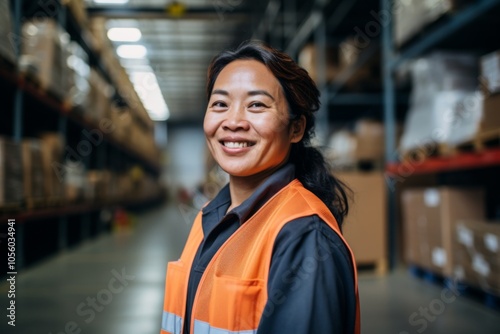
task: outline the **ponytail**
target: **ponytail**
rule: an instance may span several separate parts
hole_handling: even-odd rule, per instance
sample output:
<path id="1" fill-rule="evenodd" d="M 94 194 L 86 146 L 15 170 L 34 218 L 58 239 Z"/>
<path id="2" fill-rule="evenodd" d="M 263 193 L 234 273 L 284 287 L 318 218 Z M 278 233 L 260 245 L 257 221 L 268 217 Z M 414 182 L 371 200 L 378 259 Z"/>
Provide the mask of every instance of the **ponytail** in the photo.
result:
<path id="1" fill-rule="evenodd" d="M 295 166 L 297 179 L 304 185 L 304 187 L 313 193 L 325 203 L 336 219 L 341 228 L 343 220 L 347 214 L 349 209 L 347 192 L 348 188 L 339 180 L 331 174 L 329 167 L 322 154 L 319 150 L 311 146 L 306 146 L 302 140 L 301 142 L 292 145 L 290 156 L 290 160 Z"/>

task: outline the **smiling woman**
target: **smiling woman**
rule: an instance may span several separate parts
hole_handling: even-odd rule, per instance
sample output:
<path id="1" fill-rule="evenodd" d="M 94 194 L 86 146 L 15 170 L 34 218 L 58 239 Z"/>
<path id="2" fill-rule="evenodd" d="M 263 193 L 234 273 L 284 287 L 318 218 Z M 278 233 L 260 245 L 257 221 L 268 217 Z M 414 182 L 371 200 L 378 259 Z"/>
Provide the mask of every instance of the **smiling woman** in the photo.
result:
<path id="1" fill-rule="evenodd" d="M 230 176 L 230 183 L 198 214 L 180 260 L 168 264 L 162 329 L 162 333 L 300 333 L 359 333 L 359 308 L 356 267 L 352 253 L 342 235 L 340 227 L 347 210 L 347 198 L 344 186 L 329 173 L 322 154 L 309 144 L 314 132 L 314 112 L 319 108 L 319 91 L 308 74 L 287 55 L 257 42 L 247 42 L 234 51 L 225 51 L 214 58 L 209 68 L 207 88 L 208 102 L 204 123 L 207 144 L 215 160 Z"/>

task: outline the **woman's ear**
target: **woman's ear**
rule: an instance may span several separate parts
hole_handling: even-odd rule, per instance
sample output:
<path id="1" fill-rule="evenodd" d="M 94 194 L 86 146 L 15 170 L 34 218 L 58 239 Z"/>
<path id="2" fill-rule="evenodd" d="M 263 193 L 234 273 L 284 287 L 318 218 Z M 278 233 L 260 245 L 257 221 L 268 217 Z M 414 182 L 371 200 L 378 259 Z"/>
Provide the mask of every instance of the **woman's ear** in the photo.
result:
<path id="1" fill-rule="evenodd" d="M 299 119 L 295 120 L 292 121 L 290 132 L 290 137 L 291 143 L 297 143 L 301 141 L 304 135 L 306 124 L 306 119 L 304 115 L 301 115 Z"/>

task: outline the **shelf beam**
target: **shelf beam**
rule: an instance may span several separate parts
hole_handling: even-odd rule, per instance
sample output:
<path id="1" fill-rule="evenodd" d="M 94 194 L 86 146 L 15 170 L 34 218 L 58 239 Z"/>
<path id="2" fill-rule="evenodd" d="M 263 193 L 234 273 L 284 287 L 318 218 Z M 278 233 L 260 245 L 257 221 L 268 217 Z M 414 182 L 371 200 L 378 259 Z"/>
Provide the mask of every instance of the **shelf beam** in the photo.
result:
<path id="1" fill-rule="evenodd" d="M 340 93 L 336 95 L 329 98 L 329 105 L 336 106 L 340 105 L 347 106 L 380 106 L 384 105 L 384 101 L 385 99 L 384 94 L 380 93 Z M 409 97 L 408 95 L 398 95 L 396 99 L 396 103 L 404 105 L 408 103 Z"/>
<path id="2" fill-rule="evenodd" d="M 430 49 L 460 29 L 482 16 L 496 6 L 500 5 L 500 0 L 479 0 L 463 9 L 458 13 L 450 18 L 435 29 L 431 31 L 424 37 L 407 48 L 406 48 L 388 64 L 393 71 L 405 61 L 417 57 Z"/>
<path id="3" fill-rule="evenodd" d="M 408 161 L 397 163 L 391 163 L 387 164 L 386 169 L 387 175 L 399 178 L 406 178 L 412 175 L 452 172 L 462 170 L 468 170 L 491 167 L 496 167 L 500 166 L 500 149 L 496 148 L 478 152 L 462 153 L 452 157 L 442 157 L 430 158 L 423 161 Z"/>

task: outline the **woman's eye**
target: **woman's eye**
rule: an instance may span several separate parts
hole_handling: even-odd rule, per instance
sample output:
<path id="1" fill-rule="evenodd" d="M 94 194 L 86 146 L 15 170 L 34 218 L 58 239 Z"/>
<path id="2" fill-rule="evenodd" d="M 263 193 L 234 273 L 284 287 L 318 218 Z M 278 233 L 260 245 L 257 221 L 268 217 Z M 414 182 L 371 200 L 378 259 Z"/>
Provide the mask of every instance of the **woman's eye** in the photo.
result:
<path id="1" fill-rule="evenodd" d="M 258 102 L 252 102 L 249 106 L 249 108 L 264 108 L 267 106 L 263 104 L 264 103 Z"/>
<path id="2" fill-rule="evenodd" d="M 212 104 L 212 108 L 224 108 L 228 106 L 224 103 L 225 102 L 220 101 L 217 101 Z"/>

